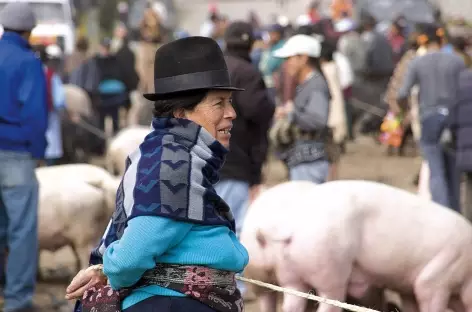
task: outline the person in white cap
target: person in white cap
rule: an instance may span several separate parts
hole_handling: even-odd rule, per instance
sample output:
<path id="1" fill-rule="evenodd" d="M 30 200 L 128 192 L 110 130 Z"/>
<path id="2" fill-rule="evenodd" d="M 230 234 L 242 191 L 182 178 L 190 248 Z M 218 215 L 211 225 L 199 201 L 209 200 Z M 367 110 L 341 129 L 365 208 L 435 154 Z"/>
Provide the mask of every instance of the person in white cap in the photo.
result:
<path id="1" fill-rule="evenodd" d="M 45 135 L 48 121 L 46 81 L 41 62 L 32 50 L 28 42 L 31 31 L 36 25 L 36 19 L 29 5 L 24 2 L 9 2 L 0 13 L 0 24 L 5 30 L 0 42 L 0 199 L 0 253 L 8 244 L 9 249 L 6 272 L 6 283 L 4 293 L 5 302 L 4 312 L 37 311 L 33 308 L 32 303 L 35 288 L 38 254 L 37 222 L 38 196 L 39 187 L 35 174 L 36 161 L 44 158 L 47 143 Z M 0 260 L 5 258 L 0 254 Z"/>
<path id="2" fill-rule="evenodd" d="M 281 150 L 281 157 L 285 162 L 289 169 L 290 180 L 300 180 L 311 181 L 315 183 L 323 183 L 328 179 L 329 167 L 328 155 L 326 147 L 328 142 L 332 139 L 328 126 L 330 95 L 329 87 L 322 73 L 320 65 L 321 46 L 320 41 L 311 36 L 300 34 L 290 38 L 281 49 L 274 51 L 274 57 L 286 59 L 288 73 L 297 79 L 298 86 L 293 106 L 278 108 L 276 115 L 280 120 L 271 134 L 271 138 L 283 138 L 281 144 L 274 143 L 278 146 L 285 146 Z M 288 120 L 289 127 L 279 126 Z M 289 140 L 283 139 L 288 137 L 292 138 Z"/>

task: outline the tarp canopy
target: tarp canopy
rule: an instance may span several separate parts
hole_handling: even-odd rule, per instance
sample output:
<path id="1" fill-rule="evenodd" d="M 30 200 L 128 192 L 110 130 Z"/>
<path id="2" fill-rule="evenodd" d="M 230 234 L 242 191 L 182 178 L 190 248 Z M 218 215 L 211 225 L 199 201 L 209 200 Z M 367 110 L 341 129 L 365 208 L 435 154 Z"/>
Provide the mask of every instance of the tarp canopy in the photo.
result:
<path id="1" fill-rule="evenodd" d="M 391 21 L 402 14 L 409 22 L 420 23 L 432 23 L 434 20 L 434 7 L 426 0 L 357 0 L 355 6 L 358 13 L 364 12 L 369 14 L 375 18 L 378 22 L 386 22 Z"/>

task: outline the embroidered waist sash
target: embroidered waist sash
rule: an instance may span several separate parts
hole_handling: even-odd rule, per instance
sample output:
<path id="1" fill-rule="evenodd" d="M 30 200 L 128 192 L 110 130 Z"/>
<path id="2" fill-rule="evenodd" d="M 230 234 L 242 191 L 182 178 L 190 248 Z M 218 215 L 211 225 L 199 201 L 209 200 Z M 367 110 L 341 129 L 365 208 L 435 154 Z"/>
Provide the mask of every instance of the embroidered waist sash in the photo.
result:
<path id="1" fill-rule="evenodd" d="M 209 306 L 216 311 L 221 312 L 242 312 L 244 309 L 242 296 L 236 285 L 235 274 L 234 272 L 213 269 L 200 266 L 186 266 L 167 264 L 157 264 L 155 268 L 147 271 L 145 273 L 138 283 L 132 287 L 116 291 L 112 290 L 110 285 L 103 285 L 99 287 L 93 287 L 85 292 L 82 301 L 82 312 L 117 312 L 121 311 L 121 301 L 130 294 L 132 290 L 143 286 L 156 285 L 182 293 Z"/>

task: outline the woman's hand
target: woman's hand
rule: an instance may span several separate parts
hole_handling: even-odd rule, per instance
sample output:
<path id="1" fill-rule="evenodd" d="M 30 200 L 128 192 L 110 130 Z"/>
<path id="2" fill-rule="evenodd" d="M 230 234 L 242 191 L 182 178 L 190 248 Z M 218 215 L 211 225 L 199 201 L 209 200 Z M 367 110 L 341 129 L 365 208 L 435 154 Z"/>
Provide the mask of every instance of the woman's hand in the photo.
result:
<path id="1" fill-rule="evenodd" d="M 82 118 L 81 118 L 80 114 L 74 113 L 70 115 L 70 119 L 73 123 L 77 124 L 80 123 L 80 122 Z"/>
<path id="2" fill-rule="evenodd" d="M 281 119 L 286 117 L 293 109 L 293 103 L 292 101 L 288 101 L 285 105 L 277 107 L 275 113 L 275 119 Z"/>
<path id="3" fill-rule="evenodd" d="M 99 285 L 104 285 L 107 283 L 107 279 L 103 272 L 95 266 L 88 267 L 90 268 L 82 270 L 75 276 L 66 290 L 66 294 L 65 299 L 69 300 L 80 299 L 82 298 L 85 291 L 94 286 Z"/>

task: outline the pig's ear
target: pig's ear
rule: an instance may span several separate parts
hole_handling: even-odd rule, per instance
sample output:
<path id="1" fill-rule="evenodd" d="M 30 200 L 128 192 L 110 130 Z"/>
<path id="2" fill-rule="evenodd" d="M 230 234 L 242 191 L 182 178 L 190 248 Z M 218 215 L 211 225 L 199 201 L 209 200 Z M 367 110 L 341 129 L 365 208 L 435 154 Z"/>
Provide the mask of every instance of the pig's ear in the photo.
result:
<path id="1" fill-rule="evenodd" d="M 259 228 L 256 232 L 256 237 L 257 241 L 259 244 L 261 248 L 265 248 L 265 247 L 267 244 L 266 240 L 260 230 Z"/>

